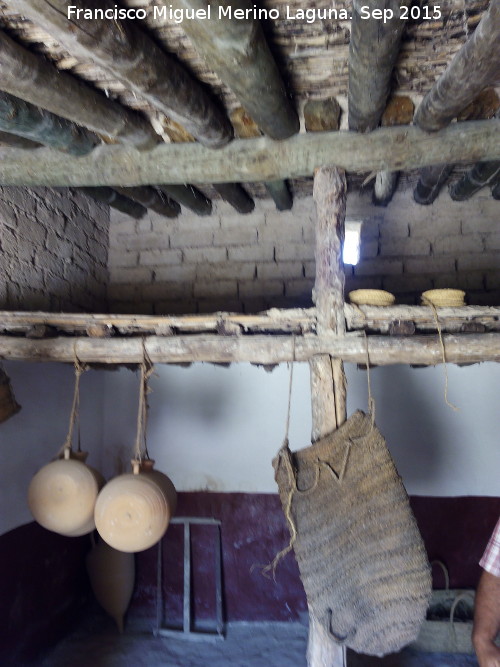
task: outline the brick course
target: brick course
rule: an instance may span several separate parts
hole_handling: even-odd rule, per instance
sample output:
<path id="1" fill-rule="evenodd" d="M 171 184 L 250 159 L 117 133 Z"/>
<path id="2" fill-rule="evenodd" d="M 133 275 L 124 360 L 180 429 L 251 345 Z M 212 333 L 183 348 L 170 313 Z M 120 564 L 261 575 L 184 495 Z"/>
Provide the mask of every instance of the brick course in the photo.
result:
<path id="1" fill-rule="evenodd" d="M 59 189 L 0 187 L 0 252 L 2 268 L 0 272 L 0 309 L 11 310 L 77 311 L 106 312 L 107 308 L 109 209 L 73 189 Z"/>
<path id="2" fill-rule="evenodd" d="M 270 201 L 256 201 L 255 211 L 248 215 L 238 215 L 226 202 L 215 202 L 212 216 L 198 217 L 184 210 L 177 220 L 166 220 L 154 213 L 138 223 L 114 211 L 111 215 L 109 267 L 111 272 L 110 309 L 122 312 L 185 313 L 225 310 L 253 312 L 272 307 L 295 307 L 311 305 L 311 290 L 315 276 L 314 247 L 315 202 L 310 197 L 296 200 L 291 211 L 277 212 Z M 489 190 L 483 190 L 466 203 L 453 202 L 445 188 L 432 206 L 419 206 L 413 201 L 412 190 L 399 190 L 387 208 L 377 208 L 372 205 L 370 192 L 350 193 L 347 204 L 347 219 L 363 221 L 361 236 L 361 260 L 356 267 L 346 266 L 346 291 L 359 288 L 384 288 L 394 293 L 399 303 L 418 303 L 421 291 L 432 288 L 449 287 L 466 289 L 468 302 L 497 304 L 500 280 L 500 203 L 492 199 Z M 162 285 L 171 285 L 171 292 L 164 293 Z M 136 286 L 160 285 L 135 291 Z M 138 294 L 141 300 L 139 312 Z"/>

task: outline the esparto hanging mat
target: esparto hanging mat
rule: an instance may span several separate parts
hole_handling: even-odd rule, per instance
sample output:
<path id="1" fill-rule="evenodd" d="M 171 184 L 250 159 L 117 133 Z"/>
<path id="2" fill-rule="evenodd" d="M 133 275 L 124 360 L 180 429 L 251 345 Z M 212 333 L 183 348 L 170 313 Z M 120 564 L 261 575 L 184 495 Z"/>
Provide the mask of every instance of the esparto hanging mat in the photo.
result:
<path id="1" fill-rule="evenodd" d="M 358 652 L 378 656 L 397 651 L 415 639 L 425 616 L 431 593 L 431 576 L 425 549 L 403 485 L 392 460 L 383 437 L 368 415 L 358 410 L 337 430 L 308 447 L 292 453 L 286 441 L 273 461 L 280 496 L 293 536 L 293 547 L 310 608 L 333 640 Z"/>

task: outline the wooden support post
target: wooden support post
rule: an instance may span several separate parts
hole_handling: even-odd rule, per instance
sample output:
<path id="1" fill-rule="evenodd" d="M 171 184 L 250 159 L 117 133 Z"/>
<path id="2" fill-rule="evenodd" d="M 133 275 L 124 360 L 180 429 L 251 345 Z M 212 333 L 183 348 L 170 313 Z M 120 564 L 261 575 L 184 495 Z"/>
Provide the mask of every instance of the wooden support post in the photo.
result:
<path id="1" fill-rule="evenodd" d="M 342 250 L 347 190 L 345 174 L 337 169 L 325 167 L 315 171 L 313 195 L 316 207 L 316 277 L 313 295 L 317 311 L 317 334 L 331 332 L 341 336 L 345 333 L 344 302 L 344 276 L 342 258 Z M 321 438 L 340 426 L 346 420 L 346 391 L 342 361 L 325 354 L 310 360 L 312 412 L 313 422 L 312 441 Z M 326 629 L 318 621 L 310 608 L 310 623 L 307 659 L 309 667 L 343 667 L 345 663 L 345 650 L 331 640 Z"/>
<path id="2" fill-rule="evenodd" d="M 25 16 L 39 25 L 51 35 L 73 55 L 81 60 L 94 62 L 113 74 L 119 81 L 145 99 L 156 108 L 182 125 L 197 139 L 205 145 L 213 148 L 222 146 L 233 138 L 233 129 L 223 109 L 199 82 L 175 59 L 167 55 L 149 35 L 138 27 L 137 22 L 117 19 L 83 18 L 84 10 L 105 9 L 114 10 L 115 4 L 110 0 L 75 0 L 72 4 L 75 10 L 68 19 L 69 8 L 66 0 L 16 0 L 16 7 Z"/>
<path id="3" fill-rule="evenodd" d="M 129 144 L 141 150 L 153 147 L 161 140 L 147 120 L 138 114 L 106 98 L 104 94 L 67 73 L 60 71 L 46 59 L 33 53 L 16 43 L 2 31 L 0 35 L 0 89 L 84 127 L 107 137 L 112 141 Z"/>
<path id="4" fill-rule="evenodd" d="M 140 219 L 147 213 L 147 209 L 143 206 L 135 201 L 123 195 L 108 187 L 82 187 L 81 190 L 90 197 L 122 212 L 136 219 Z"/>
<path id="5" fill-rule="evenodd" d="M 218 192 L 222 199 L 231 205 L 237 211 L 242 214 L 247 214 L 254 210 L 255 206 L 254 200 L 252 198 L 240 184 L 236 183 L 213 184 L 214 189 Z"/>
<path id="6" fill-rule="evenodd" d="M 191 185 L 171 184 L 162 184 L 155 186 L 170 198 L 201 216 L 210 215 L 212 211 L 212 202 L 198 189 Z"/>
<path id="7" fill-rule="evenodd" d="M 123 186 L 147 185 L 168 183 L 168 186 L 157 186 L 167 191 L 171 184 L 243 182 L 262 182 L 286 178 L 311 177 L 317 166 L 333 164 L 347 171 L 409 170 L 434 164 L 500 160 L 500 119 L 453 124 L 438 133 L 430 134 L 412 126 L 381 128 L 367 134 L 352 132 L 321 132 L 300 134 L 280 143 L 263 137 L 236 141 L 217 151 L 210 150 L 197 143 L 173 144 L 161 144 L 151 151 L 136 152 L 132 158 L 129 148 L 118 146 L 99 146 L 91 154 L 78 158 L 45 148 L 33 151 L 10 148 L 0 149 L 0 182 L 5 185 L 44 186 L 118 185 Z M 171 197 L 183 204 L 179 197 L 172 193 Z"/>
<path id="8" fill-rule="evenodd" d="M 433 203 L 439 194 L 440 190 L 447 180 L 453 169 L 453 165 L 445 164 L 429 167 L 425 167 L 419 171 L 419 179 L 413 193 L 414 201 L 422 205 L 429 205 Z"/>
<path id="9" fill-rule="evenodd" d="M 427 131 L 435 131 L 445 127 L 487 86 L 494 85 L 498 78 L 498 71 L 500 67 L 500 47 L 499 43 L 500 27 L 500 0 L 491 0 L 490 6 L 472 35 L 455 56 L 447 68 L 424 98 L 416 113 L 415 122 L 419 127 Z"/>
<path id="10" fill-rule="evenodd" d="M 460 179 L 450 187 L 450 195 L 453 200 L 458 201 L 463 201 L 467 200 L 484 187 L 495 182 L 500 174 L 500 161 L 478 163 L 464 174 Z"/>
<path id="11" fill-rule="evenodd" d="M 179 204 L 151 187 L 143 186 L 128 188 L 115 187 L 114 190 L 147 208 L 149 208 L 161 215 L 171 218 L 177 217 L 181 210 Z"/>
<path id="12" fill-rule="evenodd" d="M 178 9 L 193 9 L 199 12 L 211 8 L 211 17 L 183 21 L 183 29 L 190 38 L 195 48 L 203 57 L 210 68 L 217 73 L 221 80 L 229 86 L 240 102 L 264 133 L 274 139 L 286 139 L 299 131 L 299 118 L 291 103 L 277 65 L 272 55 L 259 22 L 252 17 L 235 19 L 231 14 L 234 5 L 227 0 L 173 0 L 172 5 Z M 239 0 L 237 7 L 243 11 L 252 9 L 254 5 L 248 0 Z"/>
<path id="13" fill-rule="evenodd" d="M 253 138 L 262 136 L 260 129 L 254 121 L 242 107 L 239 107 L 233 111 L 230 117 L 232 123 L 235 129 L 236 136 L 240 138 Z M 286 181 L 276 180 L 264 183 L 266 190 L 275 203 L 277 210 L 282 211 L 291 209 L 293 205 L 293 199 L 290 190 Z"/>
<path id="14" fill-rule="evenodd" d="M 77 125 L 48 111 L 35 106 L 21 99 L 4 92 L 0 92 L 0 129 L 5 132 L 10 133 L 53 148 L 64 151 L 77 156 L 84 155 L 90 152 L 100 141 L 96 135 Z"/>

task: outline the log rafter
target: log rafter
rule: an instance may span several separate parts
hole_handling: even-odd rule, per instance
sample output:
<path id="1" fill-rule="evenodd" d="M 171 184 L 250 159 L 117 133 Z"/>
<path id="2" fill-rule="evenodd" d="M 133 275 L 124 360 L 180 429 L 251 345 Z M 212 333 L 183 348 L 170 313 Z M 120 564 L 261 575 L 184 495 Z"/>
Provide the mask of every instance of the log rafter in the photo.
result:
<path id="1" fill-rule="evenodd" d="M 77 158 L 44 148 L 34 151 L 12 148 L 0 148 L 0 182 L 5 185 L 73 186 L 92 185 L 149 185 L 160 183 L 183 184 L 190 181 L 201 183 L 249 182 L 268 181 L 297 177 L 310 177 L 318 166 L 333 164 L 347 171 L 356 172 L 411 169 L 448 162 L 490 161 L 500 159 L 500 119 L 454 124 L 438 132 L 430 134 L 416 127 L 386 127 L 375 130 L 368 135 L 348 131 L 300 134 L 278 143 L 265 137 L 235 141 L 215 152 L 198 144 L 162 144 L 151 150 L 139 152 L 131 148 L 119 146 L 99 146 L 88 155 Z"/>

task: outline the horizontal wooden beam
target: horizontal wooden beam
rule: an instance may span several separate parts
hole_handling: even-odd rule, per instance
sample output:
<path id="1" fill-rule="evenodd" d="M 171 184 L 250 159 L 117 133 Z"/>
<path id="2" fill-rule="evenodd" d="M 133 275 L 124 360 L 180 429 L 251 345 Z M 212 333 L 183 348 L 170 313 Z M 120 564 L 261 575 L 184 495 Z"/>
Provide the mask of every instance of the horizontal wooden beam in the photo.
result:
<path id="1" fill-rule="evenodd" d="M 418 306 L 400 305 L 387 307 L 365 306 L 357 306 L 347 303 L 344 308 L 347 330 L 351 331 L 360 330 L 386 334 L 396 330 L 403 323 L 413 323 L 415 332 L 428 333 L 437 331 L 436 316 L 431 308 L 426 306 Z M 466 306 L 457 308 L 441 307 L 437 308 L 436 312 L 441 330 L 448 333 L 456 333 L 475 330 L 494 331 L 500 331 L 500 307 L 478 306 Z"/>
<path id="2" fill-rule="evenodd" d="M 106 9 L 113 11 L 116 6 L 111 0 L 75 0 L 70 4 L 74 9 L 70 17 L 67 0 L 16 0 L 16 9 L 25 16 L 44 29 L 73 55 L 85 62 L 92 62 L 104 68 L 126 86 L 148 101 L 153 106 L 186 128 L 194 137 L 207 146 L 218 147 L 227 143 L 233 136 L 233 129 L 222 107 L 179 61 L 166 53 L 139 25 L 138 21 L 93 17 L 89 19 L 84 16 L 84 10 Z"/>
<path id="3" fill-rule="evenodd" d="M 140 363 L 144 357 L 144 348 L 153 363 L 211 362 L 216 363 L 247 362 L 266 365 L 296 361 L 308 361 L 316 355 L 328 355 L 349 362 L 362 364 L 366 363 L 368 347 L 370 362 L 375 365 L 407 364 L 424 365 L 434 365 L 442 363 L 443 355 L 439 337 L 435 335 L 405 337 L 367 336 L 354 333 L 339 337 L 332 335 L 273 335 L 227 336 L 205 334 L 164 337 L 95 338 L 61 337 L 40 340 L 10 336 L 0 336 L 0 359 L 8 360 L 49 362 L 53 361 L 73 363 L 76 355 L 81 362 L 107 365 Z M 486 361 L 500 362 L 500 333 L 445 335 L 442 340 L 446 351 L 446 360 L 451 363 L 476 363 Z"/>
<path id="4" fill-rule="evenodd" d="M 274 309 L 257 314 L 218 313 L 185 315 L 145 315 L 57 313 L 11 311 L 0 311 L 0 333 L 26 334 L 34 327 L 44 326 L 61 333 L 81 335 L 90 330 L 104 329 L 117 335 L 144 335 L 153 334 L 164 335 L 175 332 L 186 333 L 214 333 L 220 330 L 229 328 L 243 333 L 272 332 L 283 334 L 290 333 L 310 333 L 315 331 L 316 319 L 315 308 L 309 309 Z"/>
<path id="5" fill-rule="evenodd" d="M 12 40 L 7 34 L 0 32 L 0 89 L 42 108 L 107 137 L 112 141 L 131 145 L 140 149 L 151 148 L 159 142 L 160 138 L 146 119 L 137 113 L 105 97 L 105 95 L 84 82 L 69 74 L 61 71 L 47 59 L 30 51 Z"/>
<path id="6" fill-rule="evenodd" d="M 0 333 L 26 335 L 35 327 L 48 327 L 51 331 L 69 335 L 83 335 L 88 331 L 103 329 L 116 336 L 139 335 L 174 335 L 178 333 L 200 334 L 231 330 L 242 334 L 273 333 L 283 335 L 295 333 L 311 334 L 316 332 L 317 322 L 316 308 L 303 309 L 274 309 L 256 314 L 223 313 L 180 315 L 146 315 L 58 313 L 10 311 L 0 311 Z M 398 323 L 413 322 L 417 333 L 433 333 L 437 331 L 435 314 L 430 307 L 401 305 L 387 307 L 357 306 L 346 303 L 344 309 L 347 330 L 386 334 L 391 332 Z M 437 313 L 441 330 L 446 333 L 458 333 L 473 329 L 479 329 L 489 332 L 500 332 L 500 307 L 482 306 L 465 306 L 456 308 L 438 307 Z"/>
<path id="7" fill-rule="evenodd" d="M 75 158 L 47 149 L 38 149 L 32 152 L 13 148 L 0 149 L 0 183 L 4 185 L 76 186 L 85 185 L 117 185 L 126 186 L 163 183 L 179 184 L 188 182 L 209 183 L 269 181 L 288 178 L 311 176 L 316 168 L 323 165 L 334 165 L 352 172 L 412 169 L 435 164 L 493 160 L 500 159 L 500 119 L 453 124 L 440 132 L 430 134 L 415 127 L 385 127 L 366 134 L 345 131 L 301 134 L 281 142 L 275 142 L 265 137 L 235 141 L 216 152 L 197 144 L 163 144 L 149 151 L 140 152 L 120 146 L 98 146 L 90 155 Z"/>

